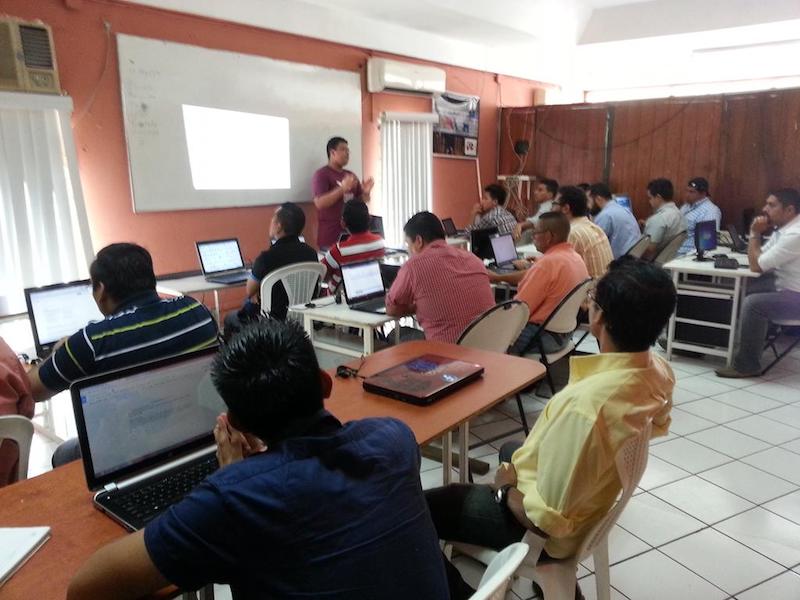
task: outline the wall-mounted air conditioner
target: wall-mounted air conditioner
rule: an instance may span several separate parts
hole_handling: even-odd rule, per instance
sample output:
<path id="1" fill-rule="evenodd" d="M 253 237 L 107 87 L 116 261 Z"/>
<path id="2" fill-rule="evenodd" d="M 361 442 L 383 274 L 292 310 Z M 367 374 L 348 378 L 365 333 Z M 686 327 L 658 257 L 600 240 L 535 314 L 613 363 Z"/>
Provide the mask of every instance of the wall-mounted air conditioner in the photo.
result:
<path id="1" fill-rule="evenodd" d="M 367 65 L 367 77 L 368 91 L 372 93 L 387 91 L 398 91 L 430 94 L 445 92 L 446 75 L 444 70 L 438 68 L 380 58 L 369 58 Z"/>
<path id="2" fill-rule="evenodd" d="M 61 92 L 57 69 L 51 28 L 40 22 L 27 22 L 9 17 L 0 17 L 0 90 L 60 94 Z"/>

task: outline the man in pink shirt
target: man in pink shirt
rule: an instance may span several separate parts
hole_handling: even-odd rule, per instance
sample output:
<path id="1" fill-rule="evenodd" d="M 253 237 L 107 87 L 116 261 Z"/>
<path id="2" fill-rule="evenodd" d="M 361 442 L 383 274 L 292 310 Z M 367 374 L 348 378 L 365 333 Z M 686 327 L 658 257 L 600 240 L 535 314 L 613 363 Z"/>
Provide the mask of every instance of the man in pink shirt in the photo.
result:
<path id="1" fill-rule="evenodd" d="M 432 213 L 426 211 L 415 214 L 405 225 L 404 232 L 411 257 L 401 268 L 386 297 L 387 315 L 396 316 L 415 315 L 424 331 L 425 339 L 453 343 L 473 320 L 495 304 L 494 294 L 490 285 L 487 271 L 482 261 L 469 252 L 451 246 L 446 242 L 444 229 L 439 219 Z"/>
<path id="2" fill-rule="evenodd" d="M 360 183 L 356 175 L 352 172 L 343 168 L 349 163 L 349 147 L 346 139 L 339 137 L 333 137 L 326 144 L 328 163 L 315 172 L 312 179 L 312 194 L 314 204 L 317 210 L 318 218 L 317 245 L 323 252 L 336 243 L 342 230 L 341 221 L 344 203 L 351 199 L 359 199 L 368 203 L 375 180 L 369 178 Z"/>
<path id="3" fill-rule="evenodd" d="M 0 340 L 0 415 L 22 415 L 31 419 L 34 413 L 34 401 L 26 372 L 16 355 L 1 337 Z M 18 451 L 16 444 L 10 440 L 3 440 L 0 444 L 0 487 L 16 481 L 17 477 Z"/>
<path id="4" fill-rule="evenodd" d="M 570 223 L 565 215 L 555 212 L 542 214 L 534 227 L 533 234 L 534 243 L 542 256 L 536 259 L 529 268 L 506 275 L 491 275 L 493 281 L 502 281 L 519 284 L 516 299 L 524 302 L 529 306 L 530 312 L 529 322 L 511 348 L 511 352 L 520 356 L 538 350 L 540 346 L 533 341 L 541 325 L 569 292 L 577 285 L 589 277 L 586 265 L 581 257 L 567 241 L 570 231 Z M 542 335 L 539 342 L 546 352 L 553 352 L 563 347 L 568 342 L 569 334 L 563 335 L 549 332 Z M 519 261 L 515 264 L 518 268 L 526 266 Z"/>

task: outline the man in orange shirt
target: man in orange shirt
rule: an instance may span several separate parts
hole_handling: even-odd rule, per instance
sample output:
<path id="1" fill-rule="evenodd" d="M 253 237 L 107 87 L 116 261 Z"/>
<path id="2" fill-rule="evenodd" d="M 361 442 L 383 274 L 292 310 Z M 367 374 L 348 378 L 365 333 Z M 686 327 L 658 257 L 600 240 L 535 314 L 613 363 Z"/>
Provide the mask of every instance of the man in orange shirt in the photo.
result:
<path id="1" fill-rule="evenodd" d="M 531 343 L 543 322 L 574 287 L 589 277 L 585 262 L 567 241 L 570 231 L 570 223 L 565 215 L 557 212 L 542 214 L 534 228 L 533 235 L 534 242 L 542 256 L 535 259 L 531 268 L 506 275 L 489 274 L 492 281 L 518 282 L 518 291 L 515 299 L 525 302 L 529 306 L 530 312 L 529 322 L 511 348 L 511 354 L 521 355 L 538 350 L 539 345 Z M 568 341 L 568 336 L 547 332 L 539 339 L 546 353 L 553 352 L 563 347 Z M 524 266 L 517 262 L 515 266 Z"/>

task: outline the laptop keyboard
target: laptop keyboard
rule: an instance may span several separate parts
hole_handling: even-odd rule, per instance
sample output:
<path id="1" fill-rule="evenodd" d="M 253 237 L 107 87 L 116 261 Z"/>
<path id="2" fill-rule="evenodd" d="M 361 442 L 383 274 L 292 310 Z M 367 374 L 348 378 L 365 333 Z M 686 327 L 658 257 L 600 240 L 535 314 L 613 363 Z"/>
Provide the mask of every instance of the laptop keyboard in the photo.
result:
<path id="1" fill-rule="evenodd" d="M 385 313 L 385 298 L 383 297 L 372 300 L 355 304 L 351 307 L 357 310 Z"/>
<path id="2" fill-rule="evenodd" d="M 247 273 L 233 273 L 233 274 L 217 276 L 209 277 L 206 279 L 211 282 L 229 284 L 242 282 L 247 280 Z"/>
<path id="3" fill-rule="evenodd" d="M 173 504 L 177 503 L 204 479 L 219 468 L 215 453 L 200 458 L 162 476 L 146 482 L 138 486 L 109 493 L 99 500 L 103 506 L 109 509 L 135 528 L 140 529 Z"/>

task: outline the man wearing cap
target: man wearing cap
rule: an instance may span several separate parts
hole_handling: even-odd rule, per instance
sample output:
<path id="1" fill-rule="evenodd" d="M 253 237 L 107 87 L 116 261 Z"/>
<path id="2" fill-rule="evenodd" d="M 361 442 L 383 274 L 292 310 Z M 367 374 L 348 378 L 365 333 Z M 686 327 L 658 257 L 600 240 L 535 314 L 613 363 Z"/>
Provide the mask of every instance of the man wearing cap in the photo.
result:
<path id="1" fill-rule="evenodd" d="M 697 223 L 705 221 L 715 220 L 717 231 L 721 225 L 721 211 L 708 196 L 709 186 L 708 181 L 702 177 L 695 177 L 688 182 L 686 194 L 686 201 L 679 210 L 686 220 L 688 236 L 679 250 L 678 255 L 688 254 L 695 251 L 694 231 Z"/>

